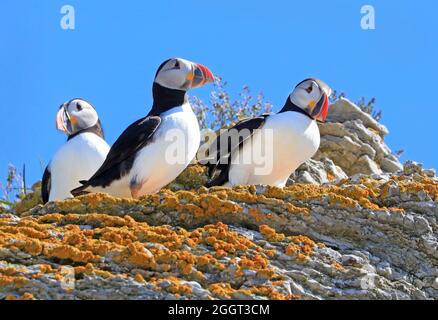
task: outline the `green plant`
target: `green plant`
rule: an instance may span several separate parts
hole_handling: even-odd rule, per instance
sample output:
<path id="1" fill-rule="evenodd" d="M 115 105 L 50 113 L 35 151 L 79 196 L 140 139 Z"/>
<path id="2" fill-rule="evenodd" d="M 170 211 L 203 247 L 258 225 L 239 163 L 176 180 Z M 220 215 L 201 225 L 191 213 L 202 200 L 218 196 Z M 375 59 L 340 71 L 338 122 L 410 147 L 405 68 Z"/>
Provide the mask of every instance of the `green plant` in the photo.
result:
<path id="1" fill-rule="evenodd" d="M 26 188 L 25 169 L 25 165 L 21 173 L 19 173 L 15 166 L 9 163 L 8 167 L 8 171 L 6 181 L 4 184 L 0 182 L 0 190 L 2 194 L 0 198 L 0 205 L 7 208 L 11 208 L 16 202 L 26 196 L 28 189 Z"/>
<path id="2" fill-rule="evenodd" d="M 239 98 L 234 101 L 226 90 L 227 83 L 220 78 L 214 84 L 214 89 L 210 95 L 210 103 L 206 104 L 200 99 L 196 97 L 191 98 L 191 104 L 200 124 L 201 128 L 206 129 L 218 130 L 222 128 L 225 128 L 245 118 L 257 116 L 263 113 L 268 113 L 272 111 L 272 106 L 269 102 L 265 102 L 263 94 L 259 93 L 255 98 L 252 96 L 248 86 L 244 86 L 239 94 Z"/>
<path id="3" fill-rule="evenodd" d="M 334 103 L 338 100 L 342 98 L 345 98 L 346 96 L 347 95 L 343 92 L 339 93 L 335 90 L 333 90 L 331 95 L 330 98 L 330 103 Z"/>
<path id="4" fill-rule="evenodd" d="M 367 103 L 364 97 L 362 97 L 356 104 L 361 110 L 371 115 L 376 121 L 380 121 L 382 117 L 382 110 L 376 110 L 375 106 L 376 100 L 375 98 L 370 99 Z"/>

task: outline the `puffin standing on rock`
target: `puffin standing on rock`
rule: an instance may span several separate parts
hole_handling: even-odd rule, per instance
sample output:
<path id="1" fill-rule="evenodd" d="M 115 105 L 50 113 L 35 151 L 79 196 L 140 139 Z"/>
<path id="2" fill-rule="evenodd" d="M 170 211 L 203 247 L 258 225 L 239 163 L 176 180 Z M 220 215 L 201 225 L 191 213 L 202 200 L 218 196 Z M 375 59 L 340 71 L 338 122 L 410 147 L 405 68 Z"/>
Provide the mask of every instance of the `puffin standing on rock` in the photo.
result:
<path id="1" fill-rule="evenodd" d="M 173 58 L 162 63 L 156 73 L 153 85 L 153 106 L 148 115 L 129 126 L 121 135 L 113 145 L 104 163 L 88 181 L 80 181 L 84 185 L 71 191 L 76 196 L 86 193 L 95 192 L 102 192 L 118 197 L 126 197 L 139 198 L 140 196 L 157 192 L 172 181 L 188 166 L 195 156 L 200 144 L 200 131 L 197 119 L 188 101 L 186 92 L 190 89 L 195 88 L 214 81 L 214 77 L 210 70 L 203 66 L 180 58 Z"/>
<path id="2" fill-rule="evenodd" d="M 81 99 L 73 99 L 61 105 L 57 114 L 56 121 L 56 128 L 68 135 L 68 140 L 56 153 L 44 172 L 42 182 L 42 186 L 41 190 L 43 202 L 47 203 L 48 201 L 61 200 L 72 197 L 70 190 L 76 187 L 80 186 L 79 181 L 91 177 L 95 171 L 99 168 L 105 159 L 110 149 L 109 145 L 105 142 L 103 130 L 97 113 L 93 106 L 85 100 Z"/>
<path id="3" fill-rule="evenodd" d="M 317 121 L 325 122 L 327 115 L 331 90 L 325 83 L 318 79 L 311 78 L 300 82 L 289 96 L 283 108 L 279 113 L 272 115 L 265 114 L 259 117 L 243 120 L 217 137 L 210 148 L 215 158 L 207 164 L 211 180 L 207 183 L 206 187 L 219 186 L 252 185 L 268 185 L 280 187 L 284 187 L 291 174 L 303 163 L 311 158 L 318 150 L 320 143 L 320 134 Z"/>

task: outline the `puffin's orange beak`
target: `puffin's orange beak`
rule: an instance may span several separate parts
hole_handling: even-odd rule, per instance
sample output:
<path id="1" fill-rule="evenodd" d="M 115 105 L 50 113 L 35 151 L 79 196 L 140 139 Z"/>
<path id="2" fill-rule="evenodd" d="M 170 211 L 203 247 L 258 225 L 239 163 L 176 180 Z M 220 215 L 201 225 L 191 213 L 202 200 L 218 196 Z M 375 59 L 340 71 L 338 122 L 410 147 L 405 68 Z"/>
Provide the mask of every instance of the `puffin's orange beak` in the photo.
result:
<path id="1" fill-rule="evenodd" d="M 208 83 L 214 82 L 215 78 L 211 71 L 206 67 L 200 64 L 194 64 L 194 68 L 193 72 L 189 77 L 192 79 L 188 79 L 192 81 L 191 88 L 197 88 L 202 86 Z"/>
<path id="2" fill-rule="evenodd" d="M 325 122 L 328 114 L 329 100 L 328 95 L 324 92 L 321 98 L 316 105 L 311 114 L 312 117 L 316 120 L 321 122 Z"/>
<path id="3" fill-rule="evenodd" d="M 66 133 L 68 133 L 67 125 L 67 121 L 66 116 L 68 119 L 68 115 L 63 105 L 59 110 L 56 117 L 56 129 Z"/>

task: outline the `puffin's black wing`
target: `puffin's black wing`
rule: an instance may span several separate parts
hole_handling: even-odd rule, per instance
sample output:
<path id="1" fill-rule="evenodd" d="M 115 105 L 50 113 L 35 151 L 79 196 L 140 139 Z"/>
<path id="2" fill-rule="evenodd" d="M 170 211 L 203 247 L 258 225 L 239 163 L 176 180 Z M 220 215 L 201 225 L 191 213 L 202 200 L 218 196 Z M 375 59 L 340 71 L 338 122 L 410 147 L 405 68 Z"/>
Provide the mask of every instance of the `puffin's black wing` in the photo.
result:
<path id="1" fill-rule="evenodd" d="M 51 173 L 48 165 L 45 169 L 42 180 L 41 190 L 41 194 L 43 202 L 43 204 L 45 204 L 49 201 L 49 197 L 51 188 Z"/>
<path id="2" fill-rule="evenodd" d="M 98 186 L 105 187 L 111 184 L 112 181 L 119 179 L 128 173 L 132 167 L 134 162 L 136 153 L 142 148 L 152 141 L 154 134 L 162 122 L 160 116 L 150 116 L 139 120 L 129 126 L 120 136 L 111 148 L 103 164 L 93 176 L 87 181 L 81 181 L 82 186 L 71 191 L 74 196 L 77 196 L 83 194 L 85 189 L 90 186 Z"/>
<path id="3" fill-rule="evenodd" d="M 217 137 L 213 143 L 213 159 L 215 162 L 207 164 L 209 177 L 212 179 L 206 185 L 205 187 L 220 186 L 229 181 L 229 175 L 228 177 L 232 156 L 234 151 L 242 146 L 244 142 L 254 134 L 254 130 L 261 128 L 270 114 L 264 114 L 258 117 L 249 119 L 244 119 L 231 128 L 223 132 Z M 220 173 L 217 177 L 213 178 L 218 170 Z"/>

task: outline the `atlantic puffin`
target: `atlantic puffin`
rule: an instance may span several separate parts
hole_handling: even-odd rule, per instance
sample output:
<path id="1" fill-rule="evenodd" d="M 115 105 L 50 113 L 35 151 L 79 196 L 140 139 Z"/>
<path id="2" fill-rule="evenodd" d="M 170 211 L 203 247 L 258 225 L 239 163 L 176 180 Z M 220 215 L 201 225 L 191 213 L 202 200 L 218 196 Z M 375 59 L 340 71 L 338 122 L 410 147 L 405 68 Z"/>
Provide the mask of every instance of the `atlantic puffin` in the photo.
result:
<path id="1" fill-rule="evenodd" d="M 175 179 L 190 163 L 195 157 L 200 144 L 200 131 L 198 121 L 188 100 L 187 91 L 214 81 L 214 77 L 211 71 L 202 65 L 179 58 L 173 58 L 163 62 L 159 67 L 155 76 L 152 89 L 153 97 L 153 104 L 151 110 L 147 116 L 131 124 L 121 135 L 113 145 L 104 163 L 90 179 L 81 182 L 82 186 L 71 191 L 74 196 L 92 192 L 102 192 L 113 196 L 136 199 L 147 194 L 155 193 Z"/>
<path id="2" fill-rule="evenodd" d="M 43 175 L 41 192 L 43 203 L 47 203 L 48 201 L 61 200 L 72 197 L 70 190 L 80 185 L 79 180 L 88 179 L 103 163 L 110 149 L 109 145 L 104 141 L 104 134 L 100 120 L 94 107 L 86 100 L 77 98 L 64 103 L 60 107 L 57 113 L 56 120 L 56 128 L 65 133 L 68 137 L 67 142 L 59 148 L 46 168 Z"/>
<path id="3" fill-rule="evenodd" d="M 217 186 L 254 185 L 268 185 L 280 187 L 284 187 L 291 174 L 303 163 L 311 158 L 318 150 L 320 143 L 320 134 L 317 121 L 325 122 L 327 116 L 331 89 L 323 81 L 313 78 L 308 78 L 299 83 L 288 97 L 284 106 L 277 114 L 266 114 L 250 119 L 244 119 L 228 130 L 223 130 L 210 146 L 211 155 L 209 163 L 207 163 L 210 179 L 206 185 L 208 187 Z"/>

